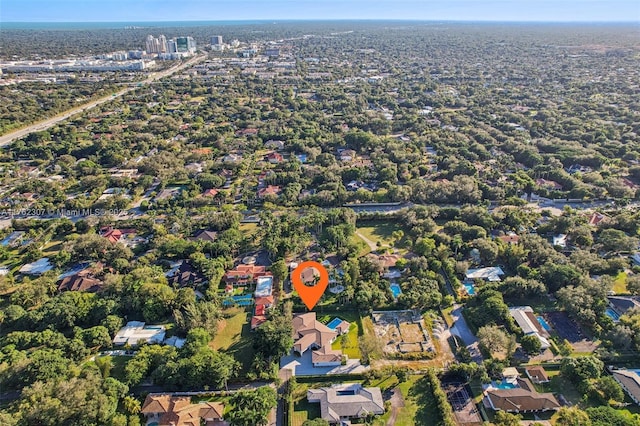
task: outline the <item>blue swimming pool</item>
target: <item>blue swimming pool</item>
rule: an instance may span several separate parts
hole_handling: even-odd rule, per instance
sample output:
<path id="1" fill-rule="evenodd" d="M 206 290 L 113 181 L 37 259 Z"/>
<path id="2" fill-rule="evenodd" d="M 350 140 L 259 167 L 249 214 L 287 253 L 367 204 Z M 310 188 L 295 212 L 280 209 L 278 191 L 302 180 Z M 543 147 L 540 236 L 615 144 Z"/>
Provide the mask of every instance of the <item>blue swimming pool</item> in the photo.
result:
<path id="1" fill-rule="evenodd" d="M 253 304 L 254 302 L 253 297 L 250 295 L 242 295 L 240 296 L 233 296 L 224 300 L 223 301 L 223 306 L 230 306 L 234 305 L 243 306 L 249 306 Z"/>
<path id="2" fill-rule="evenodd" d="M 608 308 L 605 310 L 605 314 L 611 318 L 614 322 L 618 322 L 620 318 L 619 314 L 614 310 L 612 308 Z"/>
<path id="3" fill-rule="evenodd" d="M 544 318 L 541 316 L 537 316 L 537 319 L 540 324 L 546 331 L 550 331 L 551 329 L 551 328 Z"/>
<path id="4" fill-rule="evenodd" d="M 342 319 L 338 318 L 333 318 L 327 325 L 327 327 L 333 330 L 335 330 L 338 325 L 342 322 Z"/>
<path id="5" fill-rule="evenodd" d="M 514 389 L 518 387 L 515 384 L 504 381 L 500 382 L 493 382 L 493 387 L 494 387 L 498 389 Z"/>
<path id="6" fill-rule="evenodd" d="M 475 289 L 474 285 L 469 283 L 465 283 L 464 286 L 468 294 L 472 296 L 475 295 Z"/>
<path id="7" fill-rule="evenodd" d="M 400 285 L 396 283 L 392 283 L 390 286 L 390 289 L 392 293 L 394 298 L 398 298 L 398 296 L 402 293 Z"/>

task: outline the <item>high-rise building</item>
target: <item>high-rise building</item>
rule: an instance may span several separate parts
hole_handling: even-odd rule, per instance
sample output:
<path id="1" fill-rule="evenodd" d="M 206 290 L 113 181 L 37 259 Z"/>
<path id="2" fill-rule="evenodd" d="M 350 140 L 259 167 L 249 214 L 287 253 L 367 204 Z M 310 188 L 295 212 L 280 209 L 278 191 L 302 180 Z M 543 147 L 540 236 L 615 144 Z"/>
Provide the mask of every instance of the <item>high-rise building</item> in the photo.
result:
<path id="1" fill-rule="evenodd" d="M 159 47 L 159 53 L 163 53 L 167 52 L 167 40 L 165 36 L 166 35 L 160 35 L 158 39 Z"/>
<path id="2" fill-rule="evenodd" d="M 216 35 L 218 36 L 213 36 L 211 39 L 211 45 L 213 46 L 217 45 L 221 45 L 223 44 L 223 40 L 221 35 Z"/>
<path id="3" fill-rule="evenodd" d="M 148 35 L 146 41 L 146 52 L 151 54 L 152 53 L 163 53 L 167 52 L 167 40 L 165 36 L 161 34 L 157 39 L 151 35 Z"/>
<path id="4" fill-rule="evenodd" d="M 195 53 L 196 47 L 195 40 L 191 36 L 187 37 L 176 37 L 175 41 L 177 48 L 177 53 Z"/>
<path id="5" fill-rule="evenodd" d="M 146 45 L 145 45 L 147 54 L 148 53 L 155 53 L 155 39 L 152 35 L 148 35 L 146 39 Z"/>
<path id="6" fill-rule="evenodd" d="M 172 39 L 169 39 L 167 43 L 167 53 L 176 53 L 178 52 L 177 48 L 176 41 Z"/>

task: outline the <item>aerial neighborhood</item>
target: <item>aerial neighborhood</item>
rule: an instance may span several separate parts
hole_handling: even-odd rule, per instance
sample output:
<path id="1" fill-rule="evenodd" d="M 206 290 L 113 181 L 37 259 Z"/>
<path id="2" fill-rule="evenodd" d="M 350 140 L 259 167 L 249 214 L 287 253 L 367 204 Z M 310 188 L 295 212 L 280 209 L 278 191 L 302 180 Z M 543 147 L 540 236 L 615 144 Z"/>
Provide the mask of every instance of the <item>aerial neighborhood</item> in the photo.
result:
<path id="1" fill-rule="evenodd" d="M 638 114 L 638 31 L 623 25 L 542 26 L 388 23 L 339 21 L 330 23 L 259 23 L 241 25 L 80 30 L 0 30 L 0 172 L 0 425 L 12 426 L 50 425 L 145 426 L 542 425 L 640 426 L 640 118 Z M 312 308 L 305 300 L 307 288 L 326 287 Z"/>

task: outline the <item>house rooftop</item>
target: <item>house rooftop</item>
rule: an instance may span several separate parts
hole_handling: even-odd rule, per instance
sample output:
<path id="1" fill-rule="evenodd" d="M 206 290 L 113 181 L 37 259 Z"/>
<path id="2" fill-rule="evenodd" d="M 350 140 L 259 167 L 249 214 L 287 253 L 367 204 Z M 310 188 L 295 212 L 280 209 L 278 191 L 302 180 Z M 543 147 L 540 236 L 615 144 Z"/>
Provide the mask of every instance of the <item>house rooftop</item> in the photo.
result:
<path id="1" fill-rule="evenodd" d="M 501 267 L 486 267 L 482 268 L 474 269 L 469 269 L 466 274 L 466 279 L 481 279 L 486 280 L 492 282 L 496 282 L 501 281 L 500 276 L 504 276 L 504 272 Z"/>
<path id="2" fill-rule="evenodd" d="M 114 345 L 123 345 L 128 344 L 131 346 L 136 346 L 140 340 L 150 344 L 163 342 L 165 337 L 165 327 L 161 325 L 157 325 L 145 326 L 145 322 L 132 321 L 127 323 L 125 327 L 121 328 L 115 336 L 113 340 Z"/>
<path id="3" fill-rule="evenodd" d="M 348 418 L 365 417 L 370 414 L 384 414 L 384 403 L 380 389 L 381 388 L 373 387 L 366 388 L 359 384 L 339 384 L 329 387 L 325 387 L 317 389 L 310 389 L 307 393 L 307 398 L 310 403 L 320 403 L 321 415 L 322 418 L 332 424 L 339 424 L 343 419 Z"/>

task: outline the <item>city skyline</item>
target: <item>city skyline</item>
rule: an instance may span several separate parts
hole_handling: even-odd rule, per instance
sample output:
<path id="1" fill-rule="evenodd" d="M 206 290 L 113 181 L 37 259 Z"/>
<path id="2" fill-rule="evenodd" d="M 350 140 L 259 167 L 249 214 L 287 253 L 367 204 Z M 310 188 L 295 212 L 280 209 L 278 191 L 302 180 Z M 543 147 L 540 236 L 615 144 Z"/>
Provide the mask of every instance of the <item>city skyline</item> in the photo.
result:
<path id="1" fill-rule="evenodd" d="M 545 0 L 541 1 L 521 0 L 497 0 L 484 2 L 472 0 L 438 0 L 434 1 L 414 0 L 325 0 L 321 1 L 303 0 L 280 0 L 267 2 L 255 0 L 222 0 L 218 1 L 184 0 L 177 9 L 173 0 L 139 0 L 133 1 L 113 0 L 3 0 L 0 18 L 1 22 L 128 22 L 266 20 L 321 20 L 354 19 L 377 20 L 381 19 L 402 20 L 500 21 L 541 22 L 640 22 L 640 5 L 635 0 L 616 0 L 612 1 L 592 0 Z"/>

